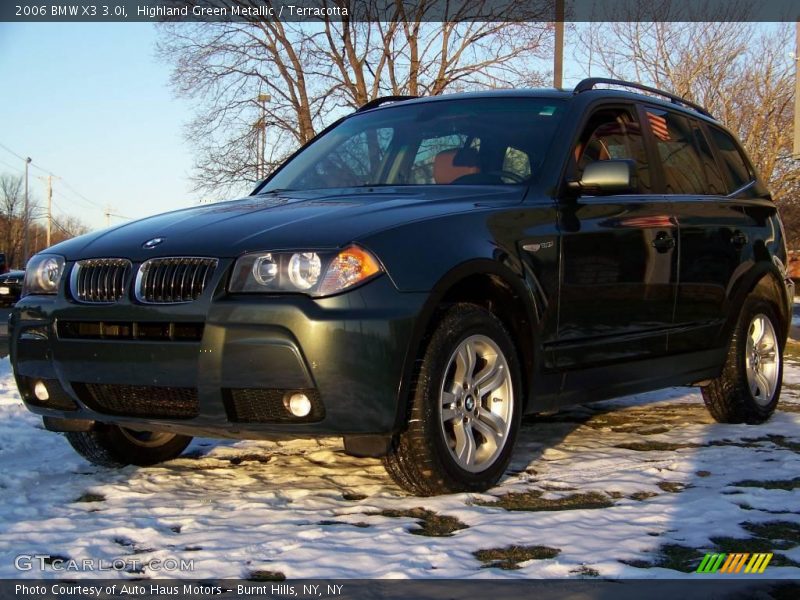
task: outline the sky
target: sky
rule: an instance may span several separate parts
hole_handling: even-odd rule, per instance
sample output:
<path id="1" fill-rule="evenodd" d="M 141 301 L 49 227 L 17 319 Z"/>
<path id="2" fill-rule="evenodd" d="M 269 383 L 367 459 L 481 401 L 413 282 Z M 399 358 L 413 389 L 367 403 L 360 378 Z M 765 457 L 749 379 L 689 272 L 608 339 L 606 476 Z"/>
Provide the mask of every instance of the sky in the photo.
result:
<path id="1" fill-rule="evenodd" d="M 156 58 L 155 44 L 159 33 L 152 23 L 0 23 L 0 173 L 22 174 L 24 168 L 23 157 L 31 156 L 31 193 L 41 201 L 45 198 L 45 182 L 38 178 L 49 172 L 61 178 L 53 180 L 54 215 L 75 215 L 93 229 L 207 201 L 223 200 L 191 191 L 192 149 L 183 137 L 183 129 L 195 110 L 190 100 L 176 98 L 169 86 L 170 66 Z M 585 74 L 573 57 L 568 38 L 565 56 L 565 87 L 573 85 Z"/>
<path id="2" fill-rule="evenodd" d="M 53 180 L 55 214 L 74 214 L 92 228 L 105 227 L 107 206 L 111 208 L 110 224 L 195 204 L 202 198 L 192 192 L 189 177 L 192 164 L 191 149 L 181 135 L 192 108 L 187 101 L 176 99 L 168 85 L 169 66 L 155 58 L 156 27 L 150 23 L 76 24 L 36 23 L 0 23 L 0 162 L 0 173 L 21 173 L 25 163 L 11 153 L 32 157 L 30 188 L 42 201 L 45 197 L 45 182 L 35 178 L 48 171 L 62 178 Z"/>
<path id="3" fill-rule="evenodd" d="M 158 35 L 155 24 L 145 23 L 0 23 L 0 173 L 22 174 L 25 165 L 21 157 L 31 156 L 31 192 L 42 202 L 46 197 L 46 183 L 38 178 L 49 172 L 61 178 L 53 180 L 54 214 L 74 214 L 93 230 L 162 212 L 220 198 L 204 197 L 191 189 L 192 149 L 183 138 L 183 129 L 195 108 L 190 100 L 176 98 L 169 86 L 170 66 L 156 58 L 155 45 Z"/>
<path id="4" fill-rule="evenodd" d="M 92 229 L 221 198 L 203 196 L 191 190 L 192 149 L 183 138 L 183 126 L 189 121 L 194 107 L 190 101 L 176 98 L 169 86 L 170 66 L 156 58 L 155 45 L 158 33 L 154 23 L 0 23 L 0 173 L 22 174 L 24 167 L 23 157 L 31 157 L 31 193 L 42 202 L 46 196 L 45 182 L 37 178 L 51 173 L 61 178 L 53 180 L 54 215 L 76 215 Z M 572 83 L 570 62 L 567 58 L 565 82 Z"/>

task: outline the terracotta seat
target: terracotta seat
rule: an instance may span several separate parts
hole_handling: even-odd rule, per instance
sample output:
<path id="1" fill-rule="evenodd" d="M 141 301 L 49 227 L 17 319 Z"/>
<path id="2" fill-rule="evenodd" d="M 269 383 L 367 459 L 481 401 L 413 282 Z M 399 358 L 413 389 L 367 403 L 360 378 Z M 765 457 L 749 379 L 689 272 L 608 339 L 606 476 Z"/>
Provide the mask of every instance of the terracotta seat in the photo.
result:
<path id="1" fill-rule="evenodd" d="M 479 173 L 480 169 L 478 161 L 478 152 L 471 148 L 463 148 L 461 149 L 452 149 L 441 152 L 434 157 L 433 173 L 435 184 L 449 184 L 462 176 Z"/>

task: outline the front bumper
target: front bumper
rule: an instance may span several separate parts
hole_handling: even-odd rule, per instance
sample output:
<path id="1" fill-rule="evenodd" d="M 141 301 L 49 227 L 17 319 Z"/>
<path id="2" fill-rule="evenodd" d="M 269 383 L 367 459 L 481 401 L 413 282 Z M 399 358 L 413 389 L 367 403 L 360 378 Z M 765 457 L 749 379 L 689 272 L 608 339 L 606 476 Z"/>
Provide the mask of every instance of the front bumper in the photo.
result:
<path id="1" fill-rule="evenodd" d="M 330 298 L 314 299 L 300 295 L 266 296 L 227 296 L 221 279 L 213 283 L 212 292 L 194 303 L 170 305 L 142 305 L 126 298 L 113 305 L 82 305 L 65 298 L 65 294 L 22 298 L 10 318 L 11 357 L 17 382 L 27 407 L 36 414 L 65 419 L 83 419 L 147 429 L 213 437 L 254 438 L 387 434 L 395 430 L 398 419 L 398 395 L 408 362 L 413 332 L 427 295 L 398 292 L 386 275 L 353 290 Z M 92 386 L 144 390 L 182 390 L 197 402 L 196 415 L 172 417 L 123 414 L 124 410 L 109 411 L 88 399 L 86 390 Z M 248 422 L 231 414 L 231 394 L 237 390 L 274 393 L 301 390 L 310 394 L 323 407 L 313 422 L 273 421 Z M 67 324 L 99 322 L 165 324 L 199 326 L 200 335 L 196 340 L 96 339 L 66 334 Z M 37 401 L 32 390 L 36 381 L 59 385 L 49 402 Z M 179 398 L 170 392 L 164 399 Z M 259 394 L 248 396 L 258 402 Z"/>

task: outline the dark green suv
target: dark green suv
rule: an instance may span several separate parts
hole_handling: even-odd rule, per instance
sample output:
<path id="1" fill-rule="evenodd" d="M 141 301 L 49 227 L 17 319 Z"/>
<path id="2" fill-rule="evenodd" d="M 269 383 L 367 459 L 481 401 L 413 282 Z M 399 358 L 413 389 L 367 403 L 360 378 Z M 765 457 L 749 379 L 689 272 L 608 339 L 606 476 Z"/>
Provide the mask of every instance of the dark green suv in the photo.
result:
<path id="1" fill-rule="evenodd" d="M 101 465 L 150 464 L 178 456 L 194 435 L 239 438 L 342 436 L 348 454 L 382 457 L 391 477 L 405 489 L 420 495 L 485 489 L 497 482 L 508 463 L 522 415 L 673 385 L 700 385 L 710 412 L 720 422 L 760 423 L 770 417 L 778 401 L 793 289 L 787 276 L 784 234 L 774 202 L 735 138 L 701 108 L 673 95 L 625 82 L 590 79 L 570 91 L 513 90 L 413 99 L 394 97 L 375 101 L 332 125 L 292 157 L 248 198 L 171 212 L 64 242 L 34 257 L 27 266 L 25 293 L 11 317 L 13 367 L 24 403 L 88 459 Z"/>

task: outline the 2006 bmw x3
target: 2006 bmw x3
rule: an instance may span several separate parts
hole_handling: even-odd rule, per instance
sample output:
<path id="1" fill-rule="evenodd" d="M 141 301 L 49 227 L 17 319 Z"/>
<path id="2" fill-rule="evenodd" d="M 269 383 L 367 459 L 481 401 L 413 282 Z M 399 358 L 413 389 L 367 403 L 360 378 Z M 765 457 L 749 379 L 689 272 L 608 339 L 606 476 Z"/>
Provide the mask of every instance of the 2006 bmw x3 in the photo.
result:
<path id="1" fill-rule="evenodd" d="M 151 464 L 178 456 L 194 435 L 240 438 L 343 436 L 346 453 L 382 457 L 390 476 L 407 491 L 422 495 L 489 488 L 504 474 L 523 415 L 673 385 L 698 385 L 713 417 L 724 423 L 761 423 L 774 412 L 781 389 L 782 353 L 791 319 L 792 282 L 787 278 L 784 233 L 773 200 L 735 138 L 703 109 L 673 95 L 634 84 L 592 78 L 571 91 L 503 91 L 414 99 L 396 97 L 377 100 L 332 125 L 287 161 L 246 199 L 174 211 L 64 242 L 30 259 L 24 293 L 11 318 L 12 362 L 23 401 L 51 430 L 63 431 L 77 452 L 101 465 Z"/>

